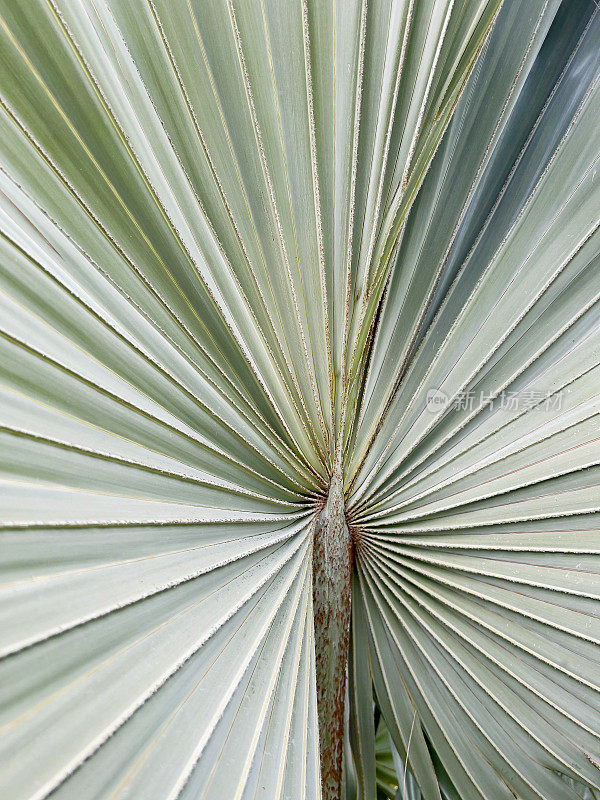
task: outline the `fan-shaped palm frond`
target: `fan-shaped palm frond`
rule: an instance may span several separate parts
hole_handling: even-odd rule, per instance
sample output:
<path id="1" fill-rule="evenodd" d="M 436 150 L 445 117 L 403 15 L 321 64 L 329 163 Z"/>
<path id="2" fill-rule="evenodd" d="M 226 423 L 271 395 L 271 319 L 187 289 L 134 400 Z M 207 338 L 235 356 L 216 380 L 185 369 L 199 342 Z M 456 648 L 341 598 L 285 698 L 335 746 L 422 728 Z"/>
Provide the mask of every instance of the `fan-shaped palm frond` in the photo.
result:
<path id="1" fill-rule="evenodd" d="M 0 553 L 0 795 L 8 800 L 185 800 L 401 797 L 405 800 L 587 800 L 600 797 L 600 489 L 598 391 L 600 376 L 600 145 L 600 10 L 594 0 L 24 0 L 0 0 Z"/>

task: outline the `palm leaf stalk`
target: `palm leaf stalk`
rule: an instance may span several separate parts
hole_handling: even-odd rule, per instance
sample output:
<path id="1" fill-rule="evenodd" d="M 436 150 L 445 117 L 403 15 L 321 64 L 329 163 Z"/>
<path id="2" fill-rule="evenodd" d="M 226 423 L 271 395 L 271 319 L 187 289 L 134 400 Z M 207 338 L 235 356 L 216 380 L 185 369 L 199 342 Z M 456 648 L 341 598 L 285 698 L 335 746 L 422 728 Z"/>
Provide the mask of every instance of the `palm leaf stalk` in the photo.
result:
<path id="1" fill-rule="evenodd" d="M 600 144 L 600 8 L 590 0 L 0 0 L 0 796 L 12 800 L 259 800 L 593 800 L 600 797 L 600 507 L 598 443 L 600 360 Z"/>

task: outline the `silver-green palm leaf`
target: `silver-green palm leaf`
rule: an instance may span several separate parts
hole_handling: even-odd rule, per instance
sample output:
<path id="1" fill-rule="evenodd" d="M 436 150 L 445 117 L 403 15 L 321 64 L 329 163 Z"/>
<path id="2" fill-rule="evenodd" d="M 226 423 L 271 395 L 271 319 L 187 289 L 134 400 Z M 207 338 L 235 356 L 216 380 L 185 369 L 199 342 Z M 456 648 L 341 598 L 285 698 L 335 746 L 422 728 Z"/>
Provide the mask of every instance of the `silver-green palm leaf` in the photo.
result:
<path id="1" fill-rule="evenodd" d="M 600 477 L 599 465 L 600 301 L 600 7 L 591 0 L 141 0 L 0 0 L 0 797 L 10 800 L 285 800 L 372 800 L 393 793 L 406 800 L 590 800 L 600 797 Z M 329 669 L 346 678 L 345 659 L 329 662 L 316 579 L 327 572 L 327 538 L 335 529 L 349 548 L 351 615 L 337 618 L 342 637 L 349 634 L 346 703 L 323 709 L 322 682 Z M 319 744 L 330 739 L 325 715 L 344 717 L 344 772 Z M 315 529 L 322 559 L 313 565 Z"/>

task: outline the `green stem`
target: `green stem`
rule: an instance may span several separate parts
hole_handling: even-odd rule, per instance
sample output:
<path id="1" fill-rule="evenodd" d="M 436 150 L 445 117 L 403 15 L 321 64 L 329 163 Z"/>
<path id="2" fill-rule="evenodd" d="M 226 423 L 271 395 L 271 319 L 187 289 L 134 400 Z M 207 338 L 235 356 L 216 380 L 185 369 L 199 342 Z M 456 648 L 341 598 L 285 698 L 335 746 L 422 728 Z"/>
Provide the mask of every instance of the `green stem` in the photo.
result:
<path id="1" fill-rule="evenodd" d="M 315 522 L 313 556 L 313 607 L 315 630 L 316 676 L 321 766 L 322 800 L 340 800 L 341 790 L 344 713 L 350 621 L 352 552 L 351 540 L 345 517 L 341 460 L 337 459 L 326 502 Z"/>

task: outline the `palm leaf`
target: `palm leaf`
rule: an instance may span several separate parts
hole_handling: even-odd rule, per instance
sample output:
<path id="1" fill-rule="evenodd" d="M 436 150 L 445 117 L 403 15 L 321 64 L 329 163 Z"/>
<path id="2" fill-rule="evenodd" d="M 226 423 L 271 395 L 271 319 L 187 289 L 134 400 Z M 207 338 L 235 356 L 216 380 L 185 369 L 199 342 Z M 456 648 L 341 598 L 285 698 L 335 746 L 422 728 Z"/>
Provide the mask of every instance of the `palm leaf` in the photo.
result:
<path id="1" fill-rule="evenodd" d="M 429 800 L 590 800 L 600 795 L 598 449 L 600 202 L 596 127 L 600 112 L 600 13 L 594 0 L 353 0 L 341 3 L 302 0 L 0 0 L 0 548 L 0 795 L 13 799 L 361 798 L 394 797 Z"/>

